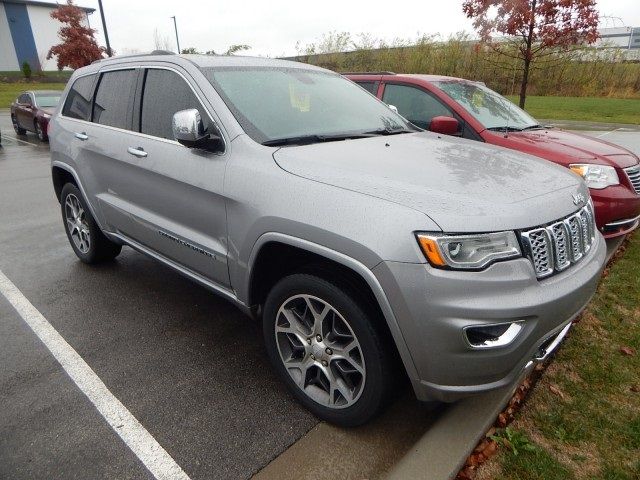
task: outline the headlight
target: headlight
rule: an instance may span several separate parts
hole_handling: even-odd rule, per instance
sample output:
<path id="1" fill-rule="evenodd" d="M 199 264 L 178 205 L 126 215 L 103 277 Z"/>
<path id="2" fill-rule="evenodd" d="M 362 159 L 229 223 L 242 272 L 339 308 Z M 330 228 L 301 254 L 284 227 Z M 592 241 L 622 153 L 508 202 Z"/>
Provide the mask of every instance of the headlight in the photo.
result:
<path id="1" fill-rule="evenodd" d="M 416 234 L 418 241 L 425 255 L 431 264 L 436 267 L 448 267 L 456 269 L 469 269 L 474 270 L 481 269 L 496 261 L 518 257 L 522 255 L 515 233 L 511 231 L 471 235 L 458 235 L 452 236 L 448 235 L 421 233 Z"/>
<path id="2" fill-rule="evenodd" d="M 603 189 L 608 186 L 620 184 L 619 179 L 615 167 L 591 164 L 570 164 L 570 169 L 579 175 L 583 177 L 588 187 L 595 189 Z"/>

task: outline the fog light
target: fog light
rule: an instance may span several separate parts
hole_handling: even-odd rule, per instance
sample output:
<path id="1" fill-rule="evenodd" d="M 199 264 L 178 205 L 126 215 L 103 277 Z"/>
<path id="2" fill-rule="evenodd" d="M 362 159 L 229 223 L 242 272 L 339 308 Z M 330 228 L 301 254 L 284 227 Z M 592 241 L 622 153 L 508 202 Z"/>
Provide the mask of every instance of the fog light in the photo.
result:
<path id="1" fill-rule="evenodd" d="M 521 321 L 514 322 L 479 326 L 468 326 L 463 329 L 465 339 L 469 346 L 475 349 L 481 349 L 502 347 L 508 345 L 513 342 L 523 328 L 525 322 Z"/>

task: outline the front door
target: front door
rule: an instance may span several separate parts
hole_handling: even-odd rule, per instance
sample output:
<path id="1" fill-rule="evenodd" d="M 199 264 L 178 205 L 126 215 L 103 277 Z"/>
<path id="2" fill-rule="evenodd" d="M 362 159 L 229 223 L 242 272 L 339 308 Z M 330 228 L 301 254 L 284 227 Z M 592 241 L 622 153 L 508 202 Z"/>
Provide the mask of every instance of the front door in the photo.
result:
<path id="1" fill-rule="evenodd" d="M 174 112 L 191 108 L 197 108 L 206 126 L 213 128 L 212 120 L 189 82 L 177 71 L 162 68 L 150 68 L 140 71 L 136 99 L 129 132 L 120 132 L 116 142 L 118 166 L 103 174 L 109 178 L 105 194 L 100 198 L 105 210 L 120 233 L 186 268 L 223 286 L 228 287 L 226 211 L 223 187 L 226 155 L 188 148 L 173 140 L 172 119 Z M 123 81 L 115 82 L 112 87 L 105 81 L 108 71 L 99 84 L 95 98 L 94 122 L 100 122 L 101 115 L 95 112 L 113 95 L 107 90 L 113 88 L 116 96 Z"/>

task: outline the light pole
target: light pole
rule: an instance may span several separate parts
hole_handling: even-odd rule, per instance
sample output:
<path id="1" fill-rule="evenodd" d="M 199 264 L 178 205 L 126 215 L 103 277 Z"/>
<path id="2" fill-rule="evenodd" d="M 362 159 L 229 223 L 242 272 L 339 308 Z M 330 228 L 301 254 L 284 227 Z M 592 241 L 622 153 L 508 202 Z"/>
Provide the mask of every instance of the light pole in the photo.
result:
<path id="1" fill-rule="evenodd" d="M 102 4 L 102 0 L 98 0 L 99 7 L 102 23 L 105 38 L 107 50 L 107 54 L 110 58 L 112 55 L 112 51 L 110 45 L 108 34 L 105 17 Z"/>
<path id="2" fill-rule="evenodd" d="M 178 32 L 177 28 L 176 17 L 174 16 L 170 17 L 173 19 L 175 32 L 177 45 L 178 52 L 176 53 L 180 54 L 181 52 L 179 42 Z"/>

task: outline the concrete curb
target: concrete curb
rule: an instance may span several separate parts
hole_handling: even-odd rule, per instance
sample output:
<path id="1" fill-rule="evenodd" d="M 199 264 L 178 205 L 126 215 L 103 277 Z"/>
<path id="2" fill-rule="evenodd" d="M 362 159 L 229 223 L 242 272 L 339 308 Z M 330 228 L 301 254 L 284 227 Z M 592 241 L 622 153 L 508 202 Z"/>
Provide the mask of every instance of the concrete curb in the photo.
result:
<path id="1" fill-rule="evenodd" d="M 466 399 L 451 406 L 411 449 L 391 470 L 385 478 L 389 480 L 441 480 L 454 478 L 463 466 L 465 462 L 480 440 L 491 427 L 511 398 L 520 382 L 520 380 L 511 387 L 500 389 L 490 393 Z"/>

